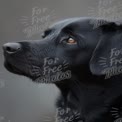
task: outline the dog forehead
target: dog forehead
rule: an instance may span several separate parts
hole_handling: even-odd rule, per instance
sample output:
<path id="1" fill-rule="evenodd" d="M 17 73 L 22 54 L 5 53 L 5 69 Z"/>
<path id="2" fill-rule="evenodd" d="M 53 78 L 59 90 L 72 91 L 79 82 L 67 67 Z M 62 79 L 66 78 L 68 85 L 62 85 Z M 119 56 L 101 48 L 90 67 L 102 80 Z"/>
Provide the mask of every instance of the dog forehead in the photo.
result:
<path id="1" fill-rule="evenodd" d="M 71 19 L 66 19 L 58 22 L 50 26 L 50 28 L 58 29 L 59 28 L 63 28 L 68 25 L 74 22 L 76 22 L 80 19 L 78 18 L 69 18 Z"/>
<path id="2" fill-rule="evenodd" d="M 90 20 L 93 18 L 80 17 L 82 18 L 72 18 L 63 20 L 56 23 L 50 26 L 49 29 L 54 30 L 59 30 L 59 31 L 66 27 L 74 25 L 79 25 L 79 27 L 83 28 L 87 28 L 87 25 L 89 27 Z"/>

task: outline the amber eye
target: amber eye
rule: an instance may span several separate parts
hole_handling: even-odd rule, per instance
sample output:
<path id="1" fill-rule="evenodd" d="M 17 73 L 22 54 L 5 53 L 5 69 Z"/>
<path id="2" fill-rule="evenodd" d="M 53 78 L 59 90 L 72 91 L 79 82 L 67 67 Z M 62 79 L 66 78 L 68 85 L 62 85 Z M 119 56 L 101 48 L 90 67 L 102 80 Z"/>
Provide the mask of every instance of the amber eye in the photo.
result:
<path id="1" fill-rule="evenodd" d="M 77 41 L 75 39 L 71 38 L 70 37 L 67 41 L 67 44 L 77 44 Z"/>

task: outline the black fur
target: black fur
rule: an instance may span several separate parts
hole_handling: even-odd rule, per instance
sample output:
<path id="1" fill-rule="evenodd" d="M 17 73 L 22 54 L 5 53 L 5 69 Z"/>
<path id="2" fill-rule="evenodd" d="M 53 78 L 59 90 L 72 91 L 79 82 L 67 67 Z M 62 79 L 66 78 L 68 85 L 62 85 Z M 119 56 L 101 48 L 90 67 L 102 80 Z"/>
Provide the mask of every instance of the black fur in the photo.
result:
<path id="1" fill-rule="evenodd" d="M 122 46 L 122 28 L 121 24 L 118 24 L 114 22 L 109 22 L 104 20 L 100 20 L 92 18 L 71 18 L 73 19 L 68 19 L 57 23 L 50 27 L 43 35 L 41 40 L 29 41 L 25 41 L 17 42 L 21 45 L 21 49 L 11 54 L 4 44 L 5 67 L 10 71 L 14 73 L 26 76 L 30 78 L 35 82 L 42 83 L 41 77 L 47 75 L 47 74 L 51 76 L 56 74 L 58 72 L 48 72 L 49 70 L 44 73 L 43 71 L 44 66 L 44 61 L 46 57 L 49 59 L 53 59 L 53 62 L 57 58 L 56 62 L 49 65 L 50 68 L 57 67 L 63 64 L 64 61 L 69 65 L 65 68 L 60 69 L 61 72 L 71 71 L 71 77 L 64 79 L 60 80 L 48 81 L 48 83 L 54 83 L 60 90 L 62 94 L 57 101 L 56 106 L 62 110 L 69 109 L 68 113 L 61 114 L 58 111 L 59 122 L 62 122 L 61 119 L 66 121 L 75 122 L 112 122 L 117 119 L 111 113 L 112 107 L 118 106 L 120 107 L 122 91 L 121 73 L 105 79 L 106 72 L 104 70 L 105 68 L 99 65 L 100 57 L 106 58 L 106 62 L 109 64 L 110 53 L 111 49 L 115 48 L 120 50 Z M 68 44 L 67 41 L 70 37 L 77 41 L 77 44 Z M 95 27 L 96 22 L 100 22 L 104 22 Z M 121 62 L 113 66 L 121 67 Z M 120 54 L 117 58 L 122 58 Z"/>

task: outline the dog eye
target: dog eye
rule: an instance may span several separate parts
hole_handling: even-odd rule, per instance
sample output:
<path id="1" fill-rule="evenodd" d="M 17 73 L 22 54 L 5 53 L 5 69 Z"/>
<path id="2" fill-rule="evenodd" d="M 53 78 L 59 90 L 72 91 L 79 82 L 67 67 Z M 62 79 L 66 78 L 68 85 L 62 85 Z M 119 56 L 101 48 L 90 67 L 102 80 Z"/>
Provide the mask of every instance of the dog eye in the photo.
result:
<path id="1" fill-rule="evenodd" d="M 70 37 L 67 41 L 67 44 L 77 44 L 77 41 L 75 39 L 71 38 Z"/>

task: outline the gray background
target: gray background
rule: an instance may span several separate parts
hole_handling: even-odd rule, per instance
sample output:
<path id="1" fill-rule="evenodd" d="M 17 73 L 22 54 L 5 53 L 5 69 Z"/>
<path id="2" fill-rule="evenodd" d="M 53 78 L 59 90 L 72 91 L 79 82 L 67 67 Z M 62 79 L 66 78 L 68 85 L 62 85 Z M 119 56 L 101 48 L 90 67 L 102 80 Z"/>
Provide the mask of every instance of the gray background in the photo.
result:
<path id="1" fill-rule="evenodd" d="M 56 98 L 59 93 L 58 89 L 53 85 L 37 84 L 36 84 L 32 82 L 27 78 L 10 73 L 3 67 L 3 60 L 2 49 L 2 45 L 7 42 L 11 42 L 23 40 L 28 39 L 40 39 L 40 34 L 37 34 L 31 37 L 32 38 L 27 38 L 23 32 L 22 31 L 24 27 L 23 26 L 19 21 L 22 16 L 29 16 L 31 13 L 33 7 L 37 6 L 40 8 L 47 8 L 50 10 L 54 10 L 55 16 L 54 20 L 56 21 L 61 20 L 67 18 L 74 17 L 91 16 L 95 16 L 102 17 L 100 16 L 98 10 L 99 12 L 98 0 L 0 0 L 0 122 L 46 122 L 47 119 L 49 122 L 54 121 L 50 118 L 54 115 L 55 110 L 54 105 Z M 117 9 L 118 8 L 119 8 L 120 3 L 118 3 L 122 1 L 116 0 L 111 0 Z M 105 15 L 109 14 L 111 16 L 115 16 L 118 20 L 117 15 L 116 14 L 112 12 L 113 8 L 111 4 L 110 7 L 110 12 Z M 92 8 L 92 12 L 91 13 L 90 8 Z"/>

